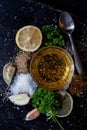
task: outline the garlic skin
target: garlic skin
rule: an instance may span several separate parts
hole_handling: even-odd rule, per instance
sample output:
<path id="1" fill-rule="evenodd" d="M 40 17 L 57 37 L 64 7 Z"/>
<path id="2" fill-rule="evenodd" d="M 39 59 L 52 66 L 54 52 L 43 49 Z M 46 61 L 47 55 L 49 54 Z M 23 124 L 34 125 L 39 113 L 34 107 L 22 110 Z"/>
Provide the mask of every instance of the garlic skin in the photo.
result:
<path id="1" fill-rule="evenodd" d="M 40 113 L 37 108 L 33 109 L 32 111 L 28 112 L 25 118 L 26 121 L 28 121 L 36 119 L 38 116 L 39 118 Z"/>

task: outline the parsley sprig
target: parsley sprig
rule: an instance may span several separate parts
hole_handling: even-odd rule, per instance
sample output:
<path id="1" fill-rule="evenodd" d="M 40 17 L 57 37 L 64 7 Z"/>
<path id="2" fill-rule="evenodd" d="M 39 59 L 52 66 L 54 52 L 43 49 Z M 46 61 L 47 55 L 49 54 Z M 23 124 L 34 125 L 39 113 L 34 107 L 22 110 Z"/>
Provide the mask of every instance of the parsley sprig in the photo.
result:
<path id="1" fill-rule="evenodd" d="M 34 94 L 33 94 L 31 102 L 33 107 L 38 108 L 38 111 L 39 109 L 40 113 L 45 114 L 47 113 L 49 117 L 46 119 L 50 120 L 48 119 L 53 119 L 53 121 L 59 125 L 62 130 L 64 130 L 64 129 L 57 119 L 56 116 L 58 113 L 58 112 L 61 108 L 62 102 L 61 104 L 61 99 L 60 95 L 56 92 L 42 88 L 43 87 L 38 87 Z"/>
<path id="2" fill-rule="evenodd" d="M 46 25 L 42 27 L 43 41 L 43 46 L 57 46 L 57 45 L 61 47 L 63 47 L 65 44 L 64 38 L 59 29 L 50 25 Z"/>

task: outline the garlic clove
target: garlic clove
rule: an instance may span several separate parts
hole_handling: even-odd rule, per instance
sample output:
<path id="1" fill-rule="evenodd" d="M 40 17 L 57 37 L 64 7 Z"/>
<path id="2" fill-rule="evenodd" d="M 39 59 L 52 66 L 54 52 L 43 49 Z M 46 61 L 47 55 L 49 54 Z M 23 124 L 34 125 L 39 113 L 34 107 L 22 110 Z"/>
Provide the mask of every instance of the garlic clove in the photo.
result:
<path id="1" fill-rule="evenodd" d="M 23 93 L 25 94 L 20 94 L 9 96 L 8 99 L 13 103 L 20 106 L 23 106 L 29 103 L 30 99 L 30 98 L 27 93 Z"/>
<path id="2" fill-rule="evenodd" d="M 40 113 L 37 108 L 33 109 L 32 111 L 28 112 L 25 118 L 26 121 L 28 121 L 36 119 L 38 116 L 39 118 Z"/>
<path id="3" fill-rule="evenodd" d="M 14 63 L 10 63 L 10 62 L 6 64 L 3 69 L 3 77 L 4 81 L 8 84 L 6 85 L 10 85 L 10 84 L 12 81 L 14 74 L 16 70 L 16 67 L 12 64 Z"/>

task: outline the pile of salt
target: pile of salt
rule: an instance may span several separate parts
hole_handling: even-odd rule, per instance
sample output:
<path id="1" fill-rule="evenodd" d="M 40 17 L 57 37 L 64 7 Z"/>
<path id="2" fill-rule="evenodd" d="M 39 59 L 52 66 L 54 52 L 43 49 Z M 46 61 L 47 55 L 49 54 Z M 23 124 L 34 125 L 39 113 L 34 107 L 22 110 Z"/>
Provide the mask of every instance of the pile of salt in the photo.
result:
<path id="1" fill-rule="evenodd" d="M 30 74 L 24 74 L 20 73 L 22 74 L 17 74 L 14 79 L 12 85 L 11 83 L 10 90 L 11 94 L 15 95 L 14 94 L 24 93 L 28 93 L 30 97 L 31 96 L 32 96 L 35 91 L 37 87 L 37 85 L 32 78 Z"/>

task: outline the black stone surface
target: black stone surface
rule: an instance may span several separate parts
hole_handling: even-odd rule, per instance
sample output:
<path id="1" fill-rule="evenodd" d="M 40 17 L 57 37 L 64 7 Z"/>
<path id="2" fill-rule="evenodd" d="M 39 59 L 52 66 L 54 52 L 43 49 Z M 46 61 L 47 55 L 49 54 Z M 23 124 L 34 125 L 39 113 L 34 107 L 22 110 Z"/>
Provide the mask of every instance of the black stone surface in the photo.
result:
<path id="1" fill-rule="evenodd" d="M 13 58 L 19 50 L 16 45 L 15 42 L 15 35 L 17 30 L 21 27 L 27 25 L 32 24 L 39 27 L 40 28 L 44 25 L 50 24 L 51 25 L 58 26 L 58 23 L 60 11 L 54 9 L 49 6 L 46 6 L 43 4 L 38 3 L 31 0 L 4 0 L 0 0 L 0 130 L 50 130 L 60 130 L 59 126 L 52 121 L 53 120 L 47 121 L 46 122 L 46 117 L 45 115 L 41 115 L 40 117 L 35 120 L 27 122 L 24 120 L 26 113 L 32 109 L 30 104 L 25 107 L 19 107 L 12 104 L 8 101 L 7 100 L 3 101 L 3 93 L 7 86 L 4 81 L 3 78 L 2 74 L 3 66 Z M 85 98 L 80 98 L 73 96 L 74 102 L 74 107 L 72 112 L 68 117 L 64 118 L 58 118 L 58 119 L 66 130 L 85 130 L 87 125 L 86 126 L 87 120 L 87 96 L 83 97 Z M 87 74 L 87 24 L 87 20 L 79 15 L 78 16 L 71 11 L 71 12 L 69 12 L 72 16 L 75 22 L 75 30 L 73 33 L 73 37 L 79 54 L 83 65 L 85 74 Z M 66 41 L 68 41 L 68 39 L 66 36 Z"/>
<path id="2" fill-rule="evenodd" d="M 44 3 L 51 6 L 51 7 L 58 8 L 61 10 L 64 10 L 71 11 L 76 14 L 81 16 L 82 17 L 86 17 L 87 19 L 87 0 L 35 0 L 43 3 Z"/>

